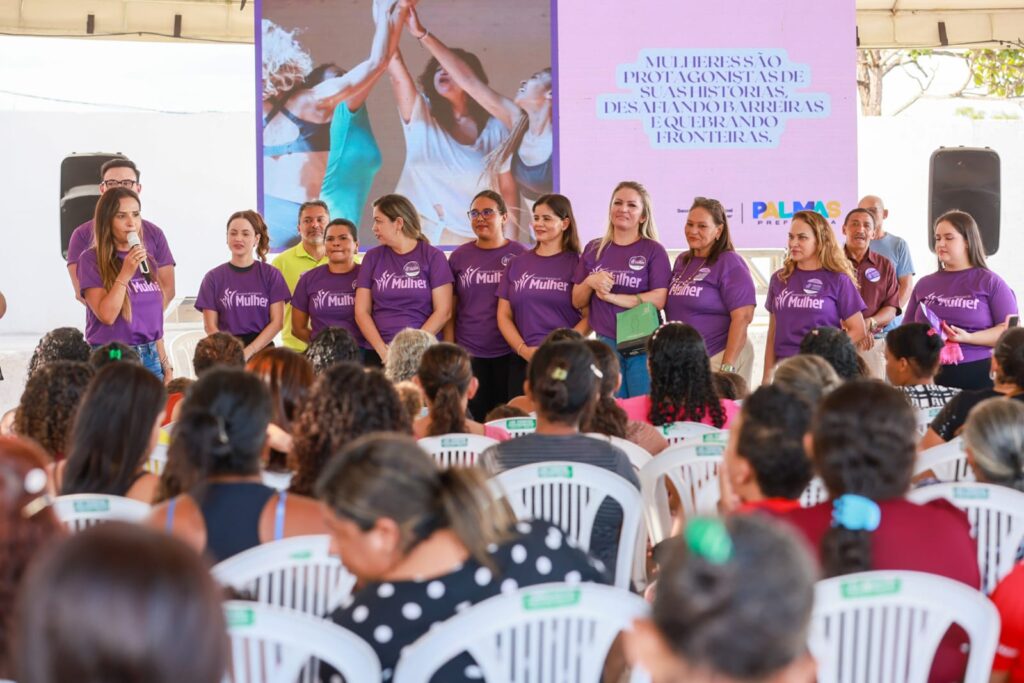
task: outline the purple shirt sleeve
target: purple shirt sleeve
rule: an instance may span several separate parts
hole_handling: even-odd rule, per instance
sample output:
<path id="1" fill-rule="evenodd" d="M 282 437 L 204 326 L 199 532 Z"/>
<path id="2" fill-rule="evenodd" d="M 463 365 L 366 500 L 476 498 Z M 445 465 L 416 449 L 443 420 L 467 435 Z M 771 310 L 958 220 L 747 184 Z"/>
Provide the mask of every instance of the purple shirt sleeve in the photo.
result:
<path id="1" fill-rule="evenodd" d="M 78 274 L 80 289 L 80 293 L 84 296 L 86 290 L 92 288 L 103 288 L 103 283 L 98 268 L 98 264 L 95 250 L 86 249 L 80 255 L 78 263 Z"/>
<path id="2" fill-rule="evenodd" d="M 216 268 L 205 275 L 200 286 L 194 307 L 199 311 L 210 310 L 217 310 L 217 297 L 215 277 Z"/>
<path id="3" fill-rule="evenodd" d="M 765 302 L 765 309 L 771 314 L 776 313 L 774 301 L 779 291 L 783 285 L 777 271 L 771 276 L 767 295 Z"/>
<path id="4" fill-rule="evenodd" d="M 304 313 L 308 313 L 308 302 L 307 283 L 309 279 L 307 276 L 311 271 L 301 274 L 298 281 L 290 302 L 293 308 Z"/>
<path id="5" fill-rule="evenodd" d="M 152 244 L 154 246 L 152 257 L 156 262 L 158 267 L 175 266 L 176 264 L 165 235 L 161 229 L 154 225 L 150 224 Z"/>
<path id="6" fill-rule="evenodd" d="M 509 296 L 509 284 L 510 272 L 515 259 L 514 257 L 504 268 L 497 287 L 496 294 L 497 298 L 501 299 L 508 300 Z"/>
<path id="7" fill-rule="evenodd" d="M 291 298 L 291 294 L 283 275 L 279 270 L 269 265 L 265 270 L 269 281 L 269 298 L 271 304 L 282 301 L 288 303 Z"/>
<path id="8" fill-rule="evenodd" d="M 756 306 L 756 291 L 752 277 L 745 262 L 737 255 L 735 259 L 730 258 L 723 269 L 720 282 L 720 295 L 729 312 L 745 306 Z"/>
<path id="9" fill-rule="evenodd" d="M 579 284 L 583 282 L 596 261 L 596 248 L 600 241 L 596 240 L 587 244 L 577 263 L 573 273 L 572 280 L 573 284 Z"/>
<path id="10" fill-rule="evenodd" d="M 368 251 L 364 257 L 356 281 L 357 288 L 372 289 L 373 281 L 373 274 L 376 268 L 379 251 L 375 248 Z"/>
<path id="11" fill-rule="evenodd" d="M 857 313 L 862 312 L 865 308 L 864 302 L 852 280 L 844 274 L 838 274 L 837 281 L 837 310 L 840 316 L 840 322 L 844 321 Z"/>
<path id="12" fill-rule="evenodd" d="M 650 290 L 659 289 L 667 289 L 671 283 L 672 271 L 667 252 L 663 246 L 659 243 L 653 242 L 655 248 L 652 252 L 649 266 L 649 286 Z"/>
<path id="13" fill-rule="evenodd" d="M 435 289 L 444 285 L 453 283 L 454 279 L 446 257 L 440 249 L 432 246 L 428 247 L 429 253 L 429 282 L 431 289 Z"/>
<path id="14" fill-rule="evenodd" d="M 92 236 L 92 221 L 87 221 L 86 223 L 79 226 L 74 230 L 69 241 L 67 256 L 67 261 L 68 265 L 74 264 L 78 263 L 83 252 L 89 248 Z"/>
<path id="15" fill-rule="evenodd" d="M 991 313 L 993 321 L 993 326 L 1004 322 L 1008 316 L 1018 313 L 1018 308 L 1015 294 L 1005 281 L 993 272 L 992 274 L 993 284 L 993 290 L 990 296 L 989 303 Z"/>
<path id="16" fill-rule="evenodd" d="M 903 319 L 901 324 L 904 325 L 916 322 L 921 322 L 923 317 L 920 311 L 919 300 L 919 289 L 918 282 L 913 288 L 905 310 Z"/>

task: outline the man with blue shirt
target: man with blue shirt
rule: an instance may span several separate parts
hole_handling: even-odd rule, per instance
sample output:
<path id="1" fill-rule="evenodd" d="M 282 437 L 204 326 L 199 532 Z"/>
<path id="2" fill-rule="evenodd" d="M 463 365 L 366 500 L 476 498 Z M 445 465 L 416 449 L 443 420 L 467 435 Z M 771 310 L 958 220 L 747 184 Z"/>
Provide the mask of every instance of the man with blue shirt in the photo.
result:
<path id="1" fill-rule="evenodd" d="M 913 277 L 915 272 L 908 244 L 904 239 L 884 230 L 884 221 L 889 215 L 880 196 L 868 195 L 860 200 L 858 207 L 869 211 L 874 218 L 875 232 L 869 250 L 886 257 L 894 264 L 899 285 L 899 308 L 905 312 L 913 287 Z M 903 316 L 899 314 L 884 328 L 883 333 L 901 324 Z"/>

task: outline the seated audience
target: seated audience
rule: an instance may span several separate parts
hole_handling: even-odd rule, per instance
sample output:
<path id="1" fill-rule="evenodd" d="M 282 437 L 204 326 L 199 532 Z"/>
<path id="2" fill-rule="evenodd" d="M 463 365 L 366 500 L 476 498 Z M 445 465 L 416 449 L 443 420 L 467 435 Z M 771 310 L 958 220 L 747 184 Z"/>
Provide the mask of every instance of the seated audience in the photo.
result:
<path id="1" fill-rule="evenodd" d="M 598 384 L 598 395 L 592 409 L 581 426 L 581 432 L 596 433 L 622 438 L 638 445 L 652 455 L 656 455 L 668 447 L 668 443 L 655 427 L 645 422 L 630 419 L 616 401 L 615 396 L 621 382 L 621 375 L 618 354 L 605 344 L 595 339 L 591 339 L 584 342 L 593 354 L 596 364 L 602 375 Z"/>
<path id="2" fill-rule="evenodd" d="M 39 447 L 23 439 L 2 437 L 0 441 L 0 546 L 3 550 L 0 554 L 0 679 L 13 679 L 14 673 L 12 659 L 15 653 L 11 646 L 11 635 L 14 628 L 14 606 L 28 568 L 38 553 L 65 532 L 51 508 L 47 504 L 47 456 Z"/>
<path id="3" fill-rule="evenodd" d="M 30 438 L 43 447 L 52 462 L 63 460 L 68 450 L 68 439 L 79 404 L 94 374 L 92 367 L 81 361 L 52 361 L 41 366 L 29 377 L 16 412 L 13 428 L 17 435 Z"/>
<path id="4" fill-rule="evenodd" d="M 19 599 L 15 657 L 18 683 L 105 683 L 134 681 L 150 683 L 220 683 L 224 679 L 230 651 L 219 588 L 197 556 L 184 544 L 135 525 L 111 523 L 96 526 L 57 544 L 34 568 Z"/>
<path id="5" fill-rule="evenodd" d="M 856 348 L 845 330 L 834 327 L 825 326 L 812 329 L 802 339 L 800 345 L 800 354 L 811 354 L 819 356 L 826 360 L 833 368 L 843 381 L 867 376 L 863 371 Z"/>
<path id="6" fill-rule="evenodd" d="M 349 605 L 332 614 L 333 621 L 361 636 L 377 653 L 388 681 L 402 650 L 428 631 L 430 627 L 455 615 L 465 606 L 518 588 L 553 581 L 606 581 L 605 577 L 581 551 L 571 547 L 560 530 L 544 522 L 514 523 L 514 517 L 501 505 L 493 501 L 481 473 L 474 468 L 438 469 L 430 458 L 409 438 L 378 434 L 357 439 L 329 461 L 317 484 L 317 495 L 328 510 L 328 526 L 342 559 L 361 585 Z M 473 661 L 464 653 L 445 665 L 432 679 L 446 682 L 472 680 Z"/>
<path id="7" fill-rule="evenodd" d="M 907 323 L 888 332 L 885 339 L 886 374 L 890 383 L 904 392 L 913 406 L 920 409 L 944 406 L 961 389 L 934 384 L 934 379 L 940 367 L 940 353 L 944 345 L 942 339 L 929 325 L 922 323 Z"/>
<path id="8" fill-rule="evenodd" d="M 528 367 L 528 382 L 532 400 L 537 409 L 537 431 L 491 447 L 481 455 L 481 465 L 489 471 L 495 473 L 521 466 L 551 461 L 581 462 L 606 469 L 621 476 L 639 489 L 639 482 L 627 456 L 618 448 L 605 441 L 592 438 L 579 433 L 579 423 L 596 398 L 596 389 L 599 379 L 594 357 L 586 345 L 578 341 L 542 343 L 533 356 Z M 598 510 L 589 548 L 592 555 L 601 561 L 610 571 L 614 568 L 622 516 L 620 506 L 607 499 Z"/>
<path id="9" fill-rule="evenodd" d="M 159 478 L 143 470 L 150 454 L 157 444 L 166 398 L 164 384 L 141 364 L 119 362 L 107 366 L 96 373 L 80 403 L 72 431 L 67 459 L 59 463 L 55 471 L 56 488 L 62 495 L 88 493 L 122 496 L 149 503 L 153 500 Z"/>
<path id="10" fill-rule="evenodd" d="M 379 370 L 367 370 L 354 363 L 341 363 L 331 367 L 317 379 L 294 425 L 294 444 L 292 454 L 292 468 L 295 473 L 291 483 L 290 492 L 312 496 L 315 483 L 328 460 L 350 442 L 364 434 L 381 431 L 412 434 L 409 416 L 394 387 Z"/>
<path id="11" fill-rule="evenodd" d="M 99 370 L 112 363 L 121 362 L 127 362 L 142 365 L 142 359 L 133 347 L 119 342 L 115 341 L 104 345 L 96 347 L 92 352 L 88 358 L 88 362 L 94 369 Z"/>
<path id="12" fill-rule="evenodd" d="M 539 345 L 557 341 L 582 341 L 586 338 L 577 330 L 572 328 L 555 328 L 546 335 Z M 524 394 L 512 398 L 507 404 L 510 407 L 521 410 L 526 416 L 531 415 L 535 412 L 535 408 L 529 396 L 528 381 L 528 372 L 526 380 L 524 378 L 522 389 Z"/>
<path id="13" fill-rule="evenodd" d="M 774 369 L 772 384 L 800 398 L 811 406 L 817 406 L 823 397 L 842 384 L 842 381 L 830 364 L 821 357 L 816 355 L 799 354 L 783 360 Z"/>
<path id="14" fill-rule="evenodd" d="M 176 377 L 166 384 L 167 400 L 161 424 L 162 427 L 166 427 L 176 418 L 178 410 L 176 410 L 189 387 L 194 383 L 194 380 L 188 377 Z"/>
<path id="15" fill-rule="evenodd" d="M 263 543 L 297 535 L 325 533 L 322 518 L 315 500 L 278 491 L 261 483 L 260 465 L 267 446 L 267 429 L 272 413 L 270 393 L 258 377 L 238 369 L 216 368 L 206 372 L 191 389 L 183 404 L 181 416 L 174 426 L 167 465 L 161 480 L 160 499 L 164 501 L 154 508 L 149 523 L 180 538 L 215 563 Z"/>
<path id="16" fill-rule="evenodd" d="M 397 383 L 393 386 L 398 393 L 401 402 L 406 411 L 410 424 L 421 417 L 427 414 L 427 406 L 422 389 L 414 382 L 409 380 Z"/>
<path id="17" fill-rule="evenodd" d="M 27 374 L 29 378 L 40 368 L 47 363 L 60 360 L 85 362 L 89 360 L 91 349 L 82 332 L 78 328 L 68 327 L 61 327 L 50 331 L 41 338 L 33 352 L 29 362 Z"/>
<path id="18" fill-rule="evenodd" d="M 789 529 L 764 517 L 739 515 L 722 518 L 697 518 L 689 522 L 682 537 L 672 546 L 657 585 L 650 617 L 636 620 L 625 641 L 629 659 L 651 675 L 653 683 L 814 683 L 817 666 L 806 648 L 817 575 L 812 558 Z"/>
<path id="19" fill-rule="evenodd" d="M 713 380 L 717 391 L 720 397 L 738 402 L 746 399 L 750 392 L 749 385 L 744 377 L 738 373 L 730 372 L 716 371 L 713 375 Z"/>
<path id="20" fill-rule="evenodd" d="M 362 353 L 353 335 L 343 327 L 328 327 L 323 330 L 310 342 L 305 351 L 306 358 L 310 361 L 316 374 L 320 375 L 333 365 L 340 362 L 361 362 Z"/>
<path id="21" fill-rule="evenodd" d="M 461 347 L 451 343 L 439 343 L 429 347 L 423 354 L 419 369 L 414 380 L 423 391 L 429 411 L 427 415 L 417 417 L 412 424 L 413 436 L 417 438 L 455 433 L 477 434 L 501 441 L 509 440 L 510 436 L 506 430 L 482 424 L 467 418 L 468 404 L 479 388 L 479 381 L 473 376 L 469 354 Z"/>
<path id="22" fill-rule="evenodd" d="M 739 408 L 734 401 L 720 398 L 716 390 L 710 364 L 703 341 L 698 331 L 688 324 L 673 322 L 661 326 L 648 340 L 648 362 L 650 366 L 651 394 L 622 400 L 620 404 L 631 419 L 642 420 L 659 427 L 682 421 L 698 422 L 726 429 Z"/>
<path id="23" fill-rule="evenodd" d="M 205 337 L 197 342 L 193 356 L 193 366 L 196 377 L 200 376 L 211 367 L 236 367 L 240 368 L 245 366 L 244 346 L 242 340 L 228 332 L 216 332 Z"/>
<path id="24" fill-rule="evenodd" d="M 436 337 L 423 329 L 406 328 L 395 335 L 388 348 L 387 360 L 384 364 L 384 375 L 393 383 L 410 380 L 416 375 L 424 352 L 432 345 L 438 343 Z"/>
<path id="25" fill-rule="evenodd" d="M 510 418 L 529 417 L 528 413 L 519 408 L 514 407 L 509 404 L 504 404 L 494 407 L 485 417 L 485 421 L 490 422 L 496 420 Z"/>
<path id="26" fill-rule="evenodd" d="M 273 410 L 268 432 L 270 451 L 265 468 L 272 472 L 288 472 L 287 455 L 293 448 L 292 426 L 316 378 L 312 365 L 302 354 L 286 347 L 269 347 L 260 351 L 249 359 L 246 369 L 264 381 L 270 391 Z"/>

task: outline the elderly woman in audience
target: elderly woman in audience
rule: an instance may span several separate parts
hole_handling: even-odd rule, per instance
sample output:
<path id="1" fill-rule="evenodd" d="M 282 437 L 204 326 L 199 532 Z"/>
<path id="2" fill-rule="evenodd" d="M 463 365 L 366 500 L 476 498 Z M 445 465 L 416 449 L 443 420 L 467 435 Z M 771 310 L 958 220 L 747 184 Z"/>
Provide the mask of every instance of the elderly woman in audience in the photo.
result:
<path id="1" fill-rule="evenodd" d="M 312 365 L 303 355 L 285 347 L 264 349 L 251 358 L 245 368 L 264 381 L 270 391 L 273 411 L 268 431 L 268 444 L 270 448 L 267 470 L 274 472 L 282 472 L 288 469 L 286 459 L 293 446 L 292 427 L 316 378 Z"/>
<path id="2" fill-rule="evenodd" d="M 50 331 L 43 336 L 38 343 L 30 359 L 27 373 L 30 378 L 38 368 L 43 367 L 46 363 L 60 360 L 85 362 L 89 360 L 91 349 L 80 330 L 72 327 L 61 327 Z"/>
<path id="3" fill-rule="evenodd" d="M 384 374 L 391 382 L 396 383 L 413 379 L 416 375 L 423 355 L 428 348 L 439 342 L 435 336 L 421 329 L 407 328 L 397 333 L 389 346 L 388 359 L 384 365 Z"/>
<path id="4" fill-rule="evenodd" d="M 826 360 L 835 370 L 840 379 L 844 381 L 867 376 L 856 348 L 846 333 L 838 328 L 828 327 L 818 327 L 809 331 L 800 342 L 799 353 L 817 355 Z"/>
<path id="5" fill-rule="evenodd" d="M 890 383 L 902 390 L 916 408 L 942 407 L 961 390 L 956 388 L 937 385 L 933 380 L 939 369 L 941 351 L 944 343 L 939 335 L 929 325 L 921 323 L 909 323 L 888 331 L 885 340 L 886 374 Z"/>
<path id="6" fill-rule="evenodd" d="M 143 470 L 148 457 L 157 444 L 166 398 L 163 384 L 142 366 L 130 363 L 114 363 L 96 373 L 80 403 L 70 439 L 68 457 L 57 465 L 55 472 L 56 487 L 62 495 L 83 493 L 106 494 L 127 497 L 147 503 L 153 501 L 159 478 Z"/>
<path id="7" fill-rule="evenodd" d="M 633 664 L 650 673 L 653 683 L 750 683 L 759 682 L 812 683 L 816 678 L 816 666 L 806 647 L 818 573 L 806 549 L 788 528 L 763 517 L 738 515 L 725 518 L 699 518 L 692 520 L 670 549 L 669 556 L 659 576 L 651 617 L 637 620 L 626 638 L 626 651 Z"/>
<path id="8" fill-rule="evenodd" d="M 781 361 L 775 368 L 772 384 L 799 397 L 811 406 L 816 406 L 823 397 L 842 384 L 842 381 L 830 364 L 818 355 L 796 355 Z"/>
<path id="9" fill-rule="evenodd" d="M 337 363 L 344 362 L 360 362 L 362 354 L 354 336 L 347 329 L 340 327 L 326 327 L 310 342 L 305 351 L 305 356 L 311 364 L 316 375 L 321 375 L 330 367 Z"/>
<path id="10" fill-rule="evenodd" d="M 108 523 L 89 529 L 62 542 L 34 568 L 19 599 L 15 657 L 18 683 L 109 683 L 113 681 L 145 681 L 149 683 L 218 683 L 223 680 L 228 662 L 229 645 L 218 587 L 199 558 L 187 545 L 135 525 Z"/>
<path id="11" fill-rule="evenodd" d="M 14 430 L 17 435 L 33 439 L 46 451 L 52 462 L 63 460 L 67 452 L 69 436 L 78 406 L 94 374 L 93 369 L 87 364 L 77 361 L 54 361 L 42 366 L 29 377 L 15 415 Z"/>
<path id="12" fill-rule="evenodd" d="M 28 567 L 37 554 L 53 540 L 63 535 L 63 529 L 53 512 L 45 503 L 47 499 L 47 456 L 39 447 L 23 439 L 0 437 L 0 546 L 4 547 L 0 555 L 0 679 L 12 679 L 15 674 L 12 661 L 15 651 L 11 646 L 11 634 L 15 625 L 14 606 Z"/>
<path id="13" fill-rule="evenodd" d="M 354 363 L 341 363 L 332 367 L 317 379 L 295 423 L 292 470 L 296 473 L 291 483 L 291 492 L 311 496 L 316 481 L 329 459 L 351 441 L 367 433 L 381 431 L 411 434 L 410 418 L 395 388 L 379 370 L 368 370 Z"/>
<path id="14" fill-rule="evenodd" d="M 494 503 L 482 475 L 475 468 L 439 470 L 428 456 L 410 438 L 381 434 L 366 436 L 350 444 L 328 463 L 317 484 L 317 496 L 323 502 L 330 531 L 348 569 L 360 580 L 361 588 L 347 607 L 338 610 L 332 617 L 335 622 L 361 636 L 376 650 L 388 681 L 403 648 L 468 605 L 525 586 L 553 581 L 606 581 L 605 577 L 582 552 L 570 546 L 562 531 L 544 522 L 518 523 L 503 506 Z M 469 655 L 461 654 L 436 673 L 435 680 L 452 681 L 472 680 L 477 669 Z"/>
<path id="15" fill-rule="evenodd" d="M 871 570 L 909 570 L 936 574 L 977 588 L 981 587 L 976 548 L 966 514 L 944 499 L 918 505 L 903 498 L 909 489 L 915 460 L 915 416 L 903 393 L 876 380 L 853 380 L 826 395 L 815 414 L 810 428 L 810 452 L 815 471 L 821 476 L 831 500 L 808 508 L 796 508 L 780 515 L 796 527 L 819 552 L 823 573 L 830 577 Z M 963 640 L 949 633 L 936 654 L 931 680 L 961 680 L 966 660 L 959 647 Z M 944 549 L 935 553 L 937 543 Z"/>
<path id="16" fill-rule="evenodd" d="M 173 430 L 167 467 L 161 479 L 160 497 L 164 502 L 154 508 L 149 523 L 182 539 L 215 563 L 260 544 L 290 536 L 323 533 L 323 522 L 316 503 L 310 499 L 277 491 L 261 483 L 260 464 L 267 448 L 267 429 L 273 410 L 270 393 L 259 378 L 241 369 L 211 369 L 194 384 L 183 404 L 182 413 Z"/>
<path id="17" fill-rule="evenodd" d="M 468 403 L 479 388 L 479 381 L 473 376 L 470 356 L 462 347 L 449 343 L 441 343 L 430 346 L 423 355 L 418 372 L 414 380 L 423 391 L 429 410 L 428 415 L 417 417 L 412 424 L 413 435 L 417 438 L 455 433 L 477 434 L 501 441 L 509 440 L 510 436 L 506 430 L 478 423 L 467 417 Z"/>

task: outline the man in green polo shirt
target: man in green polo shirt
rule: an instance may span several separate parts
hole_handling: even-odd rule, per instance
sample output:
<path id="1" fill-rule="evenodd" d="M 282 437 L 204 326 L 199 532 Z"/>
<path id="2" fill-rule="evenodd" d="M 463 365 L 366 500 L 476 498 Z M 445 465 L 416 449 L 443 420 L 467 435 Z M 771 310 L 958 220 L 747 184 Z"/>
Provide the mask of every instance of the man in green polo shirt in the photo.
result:
<path id="1" fill-rule="evenodd" d="M 292 294 L 300 277 L 304 273 L 327 262 L 325 246 L 325 229 L 330 220 L 327 204 L 319 199 L 303 203 L 300 207 L 298 221 L 298 231 L 302 239 L 298 244 L 282 252 L 273 260 L 272 265 L 281 271 Z M 306 344 L 292 334 L 291 313 L 292 308 L 290 304 L 286 306 L 284 325 L 282 333 L 284 346 L 300 352 L 305 350 Z"/>

